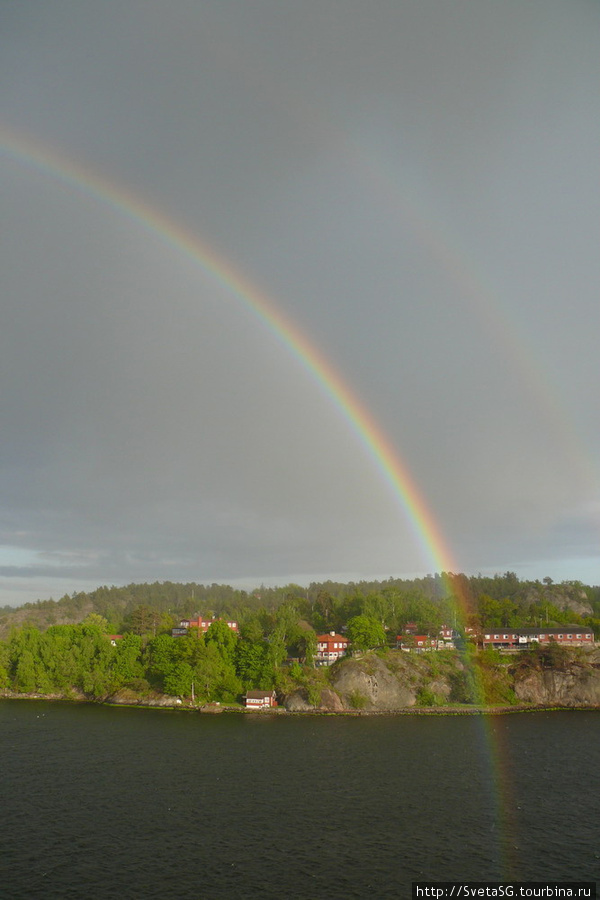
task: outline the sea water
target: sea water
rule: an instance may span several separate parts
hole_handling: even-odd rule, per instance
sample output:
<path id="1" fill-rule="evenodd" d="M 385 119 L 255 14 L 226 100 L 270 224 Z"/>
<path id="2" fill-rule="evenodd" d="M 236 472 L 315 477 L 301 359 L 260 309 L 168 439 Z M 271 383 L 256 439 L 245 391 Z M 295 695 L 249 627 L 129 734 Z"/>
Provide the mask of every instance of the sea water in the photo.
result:
<path id="1" fill-rule="evenodd" d="M 0 820 L 2 824 L 0 896 L 3 900 L 38 898 L 176 898 L 180 900 L 231 898 L 409 898 L 412 880 L 596 880 L 600 871 L 600 711 L 526 713 L 500 716 L 393 716 L 361 717 L 224 713 L 219 715 L 32 701 L 0 701 Z"/>

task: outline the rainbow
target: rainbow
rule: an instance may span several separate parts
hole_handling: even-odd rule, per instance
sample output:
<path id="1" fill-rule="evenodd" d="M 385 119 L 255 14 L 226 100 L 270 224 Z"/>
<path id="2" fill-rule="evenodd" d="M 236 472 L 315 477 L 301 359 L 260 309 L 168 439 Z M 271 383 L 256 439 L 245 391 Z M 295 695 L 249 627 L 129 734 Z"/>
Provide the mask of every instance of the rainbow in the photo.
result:
<path id="1" fill-rule="evenodd" d="M 210 282 L 222 289 L 255 317 L 298 361 L 342 416 L 374 464 L 403 511 L 425 556 L 437 571 L 450 574 L 459 570 L 433 515 L 407 467 L 379 425 L 342 377 L 298 326 L 280 311 L 273 300 L 255 286 L 203 239 L 128 189 L 40 143 L 4 127 L 0 127 L 0 153 L 18 164 L 31 167 L 113 208 L 192 260 Z M 479 716 L 481 727 L 479 734 L 489 762 L 492 800 L 498 825 L 498 857 L 504 871 L 509 873 L 511 869 L 510 853 L 506 849 L 505 835 L 515 831 L 510 818 L 510 795 L 505 760 L 506 754 L 493 732 L 492 716 Z M 465 618 L 467 609 L 467 597 L 459 577 L 450 581 L 460 616 Z M 484 702 L 484 692 L 475 667 L 471 667 L 474 676 L 478 701 Z"/>
<path id="2" fill-rule="evenodd" d="M 400 209 L 415 238 L 437 263 L 458 290 L 457 296 L 471 319 L 477 321 L 490 343 L 504 359 L 508 378 L 517 380 L 520 388 L 527 392 L 536 415 L 548 431 L 554 446 L 562 446 L 566 466 L 578 474 L 582 487 L 597 492 L 599 483 L 598 469 L 585 447 L 570 416 L 565 398 L 561 399 L 562 389 L 536 352 L 532 342 L 528 341 L 505 310 L 498 293 L 459 239 L 457 231 L 444 223 L 439 212 L 425 202 L 424 191 L 420 191 L 417 203 L 409 194 L 406 184 L 400 185 L 398 176 L 391 167 L 374 158 L 374 154 L 365 146 L 346 137 L 343 143 L 351 163 L 369 183 L 373 194 L 380 204 Z"/>
<path id="3" fill-rule="evenodd" d="M 268 77 L 250 54 L 245 55 L 238 45 L 234 56 L 219 46 L 221 61 L 227 53 L 226 65 L 246 80 L 252 80 L 255 90 L 280 109 L 288 117 L 293 110 L 293 119 L 304 131 L 315 135 L 320 141 L 333 148 L 340 165 L 347 165 L 368 188 L 374 202 L 401 215 L 415 240 L 423 247 L 457 289 L 457 299 L 471 318 L 476 321 L 505 364 L 508 378 L 529 395 L 533 412 L 541 425 L 546 427 L 554 447 L 562 447 L 566 467 L 572 474 L 577 474 L 582 488 L 597 493 L 600 485 L 600 473 L 594 460 L 585 449 L 585 442 L 577 432 L 560 385 L 536 352 L 533 341 L 528 341 L 505 309 L 497 288 L 466 248 L 454 223 L 448 224 L 437 207 L 427 200 L 427 190 L 421 183 L 416 197 L 396 160 L 392 163 L 369 142 L 368 134 L 359 137 L 336 124 L 336 110 L 319 108 L 286 84 L 280 84 Z"/>
<path id="4" fill-rule="evenodd" d="M 272 299 L 255 286 L 203 239 L 125 187 L 33 140 L 0 126 L 0 152 L 20 164 L 30 166 L 115 209 L 194 261 L 212 283 L 223 289 L 254 316 L 297 360 L 342 415 L 373 462 L 405 514 L 425 559 L 429 560 L 435 570 L 453 572 L 457 567 L 432 513 L 408 469 L 379 425 L 343 379 L 295 323 L 281 313 Z"/>

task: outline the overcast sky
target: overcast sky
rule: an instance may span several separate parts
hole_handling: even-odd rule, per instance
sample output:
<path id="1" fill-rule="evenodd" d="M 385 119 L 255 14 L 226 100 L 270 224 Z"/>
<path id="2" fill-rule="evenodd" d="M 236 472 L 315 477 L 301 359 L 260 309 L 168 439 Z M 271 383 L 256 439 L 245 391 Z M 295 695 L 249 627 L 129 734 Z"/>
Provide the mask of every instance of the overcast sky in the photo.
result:
<path id="1" fill-rule="evenodd" d="M 157 580 L 223 582 L 241 586 L 426 574 L 436 565 L 416 539 L 409 517 L 341 410 L 277 336 L 198 264 L 130 214 L 63 176 L 83 167 L 113 191 L 126 191 L 208 243 L 305 335 L 379 425 L 432 513 L 457 569 L 471 574 L 513 570 L 523 577 L 600 583 L 599 531 L 600 139 L 600 6 L 590 0 L 137 0 L 0 2 L 0 91 L 1 288 L 0 603 L 19 603 L 109 584 Z M 37 165 L 17 148 L 36 148 Z"/>

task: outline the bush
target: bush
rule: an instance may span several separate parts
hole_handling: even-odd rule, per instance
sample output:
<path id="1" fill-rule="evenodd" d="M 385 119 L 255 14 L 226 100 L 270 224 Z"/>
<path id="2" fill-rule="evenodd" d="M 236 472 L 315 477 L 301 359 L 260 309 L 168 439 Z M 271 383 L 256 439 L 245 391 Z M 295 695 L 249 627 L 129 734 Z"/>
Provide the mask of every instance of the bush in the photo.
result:
<path id="1" fill-rule="evenodd" d="M 498 666 L 506 663 L 506 662 L 499 650 L 487 646 L 485 649 L 481 651 L 478 657 L 478 660 L 481 666 L 490 668 L 494 668 Z"/>
<path id="2" fill-rule="evenodd" d="M 560 668 L 564 666 L 572 660 L 572 650 L 555 642 L 545 645 L 537 643 L 532 647 L 522 652 L 519 657 L 518 664 L 520 668 Z"/>
<path id="3" fill-rule="evenodd" d="M 474 677 L 472 672 L 468 670 L 458 670 L 450 674 L 451 690 L 449 701 L 464 704 L 474 704 L 477 700 L 477 691 Z"/>
<path id="4" fill-rule="evenodd" d="M 443 698 L 441 698 L 437 695 L 429 688 L 422 688 L 417 695 L 417 706 L 422 707 L 435 707 L 443 705 Z"/>
<path id="5" fill-rule="evenodd" d="M 359 710 L 365 708 L 368 702 L 368 700 L 366 696 L 357 690 L 351 692 L 349 696 L 349 701 L 351 708 Z"/>
<path id="6" fill-rule="evenodd" d="M 553 642 L 540 648 L 540 659 L 542 667 L 555 668 L 560 668 L 567 664 L 571 661 L 571 655 L 568 648 L 555 642 Z"/>
<path id="7" fill-rule="evenodd" d="M 417 695 L 417 705 L 421 707 L 426 707 L 433 706 L 435 698 L 433 693 L 430 689 L 426 688 L 421 688 Z"/>
<path id="8" fill-rule="evenodd" d="M 297 680 L 301 679 L 303 673 L 302 668 L 298 662 L 294 661 L 289 669 L 289 674 L 293 679 Z"/>
<path id="9" fill-rule="evenodd" d="M 306 689 L 307 691 L 307 696 L 309 704 L 315 707 L 320 706 L 321 700 L 321 688 L 317 685 L 312 683 L 307 685 Z"/>

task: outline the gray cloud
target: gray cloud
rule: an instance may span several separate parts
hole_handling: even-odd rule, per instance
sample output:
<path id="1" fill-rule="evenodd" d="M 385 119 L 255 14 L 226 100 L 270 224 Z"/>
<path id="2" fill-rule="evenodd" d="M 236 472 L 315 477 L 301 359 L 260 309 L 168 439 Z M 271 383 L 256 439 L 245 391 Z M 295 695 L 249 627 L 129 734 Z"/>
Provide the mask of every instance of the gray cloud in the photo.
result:
<path id="1" fill-rule="evenodd" d="M 459 568 L 470 571 L 515 569 L 530 576 L 598 580 L 597 356 L 600 60 L 595 46 L 599 9 L 585 2 L 409 3 L 211 3 L 105 2 L 49 1 L 2 8 L 0 129 L 26 131 L 34 142 L 126 188 L 211 243 L 307 335 L 381 427 L 424 496 Z M 0 580 L 11 603 L 105 582 L 157 579 L 244 582 L 431 572 L 436 561 L 422 554 L 406 512 L 336 404 L 258 317 L 177 248 L 101 198 L 12 153 L 0 155 L 2 195 L 0 374 L 3 435 L 0 447 Z"/>

